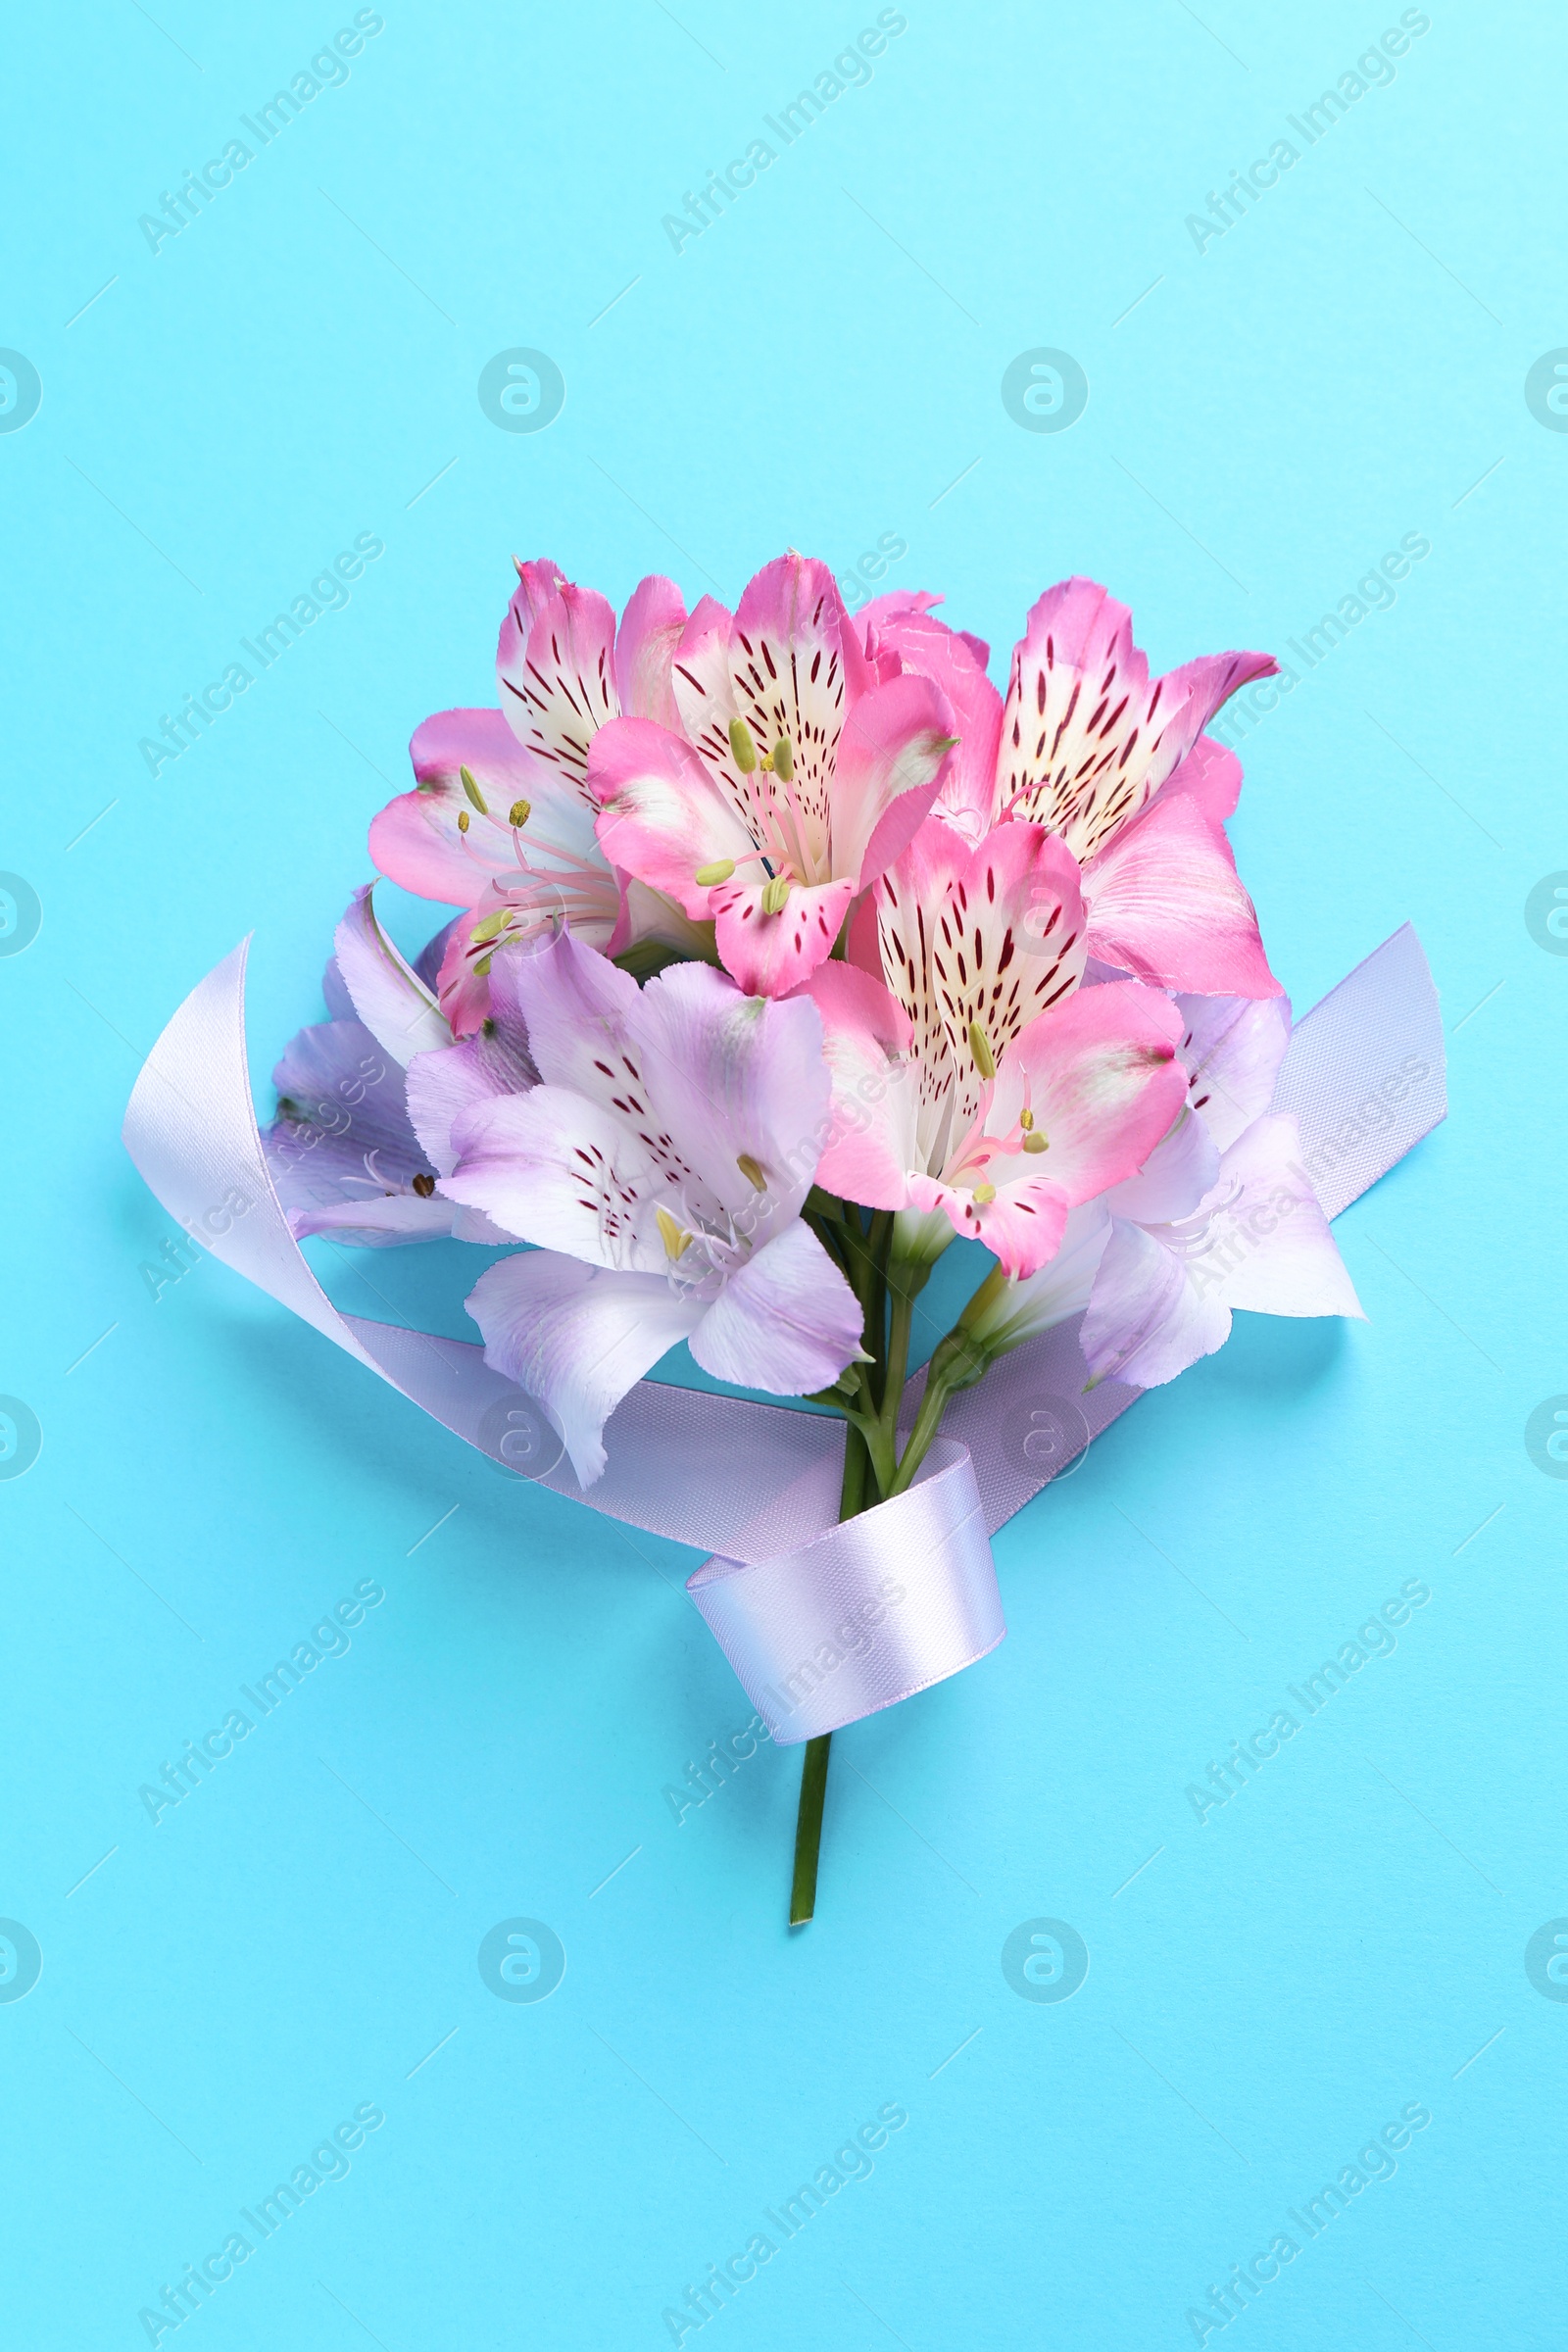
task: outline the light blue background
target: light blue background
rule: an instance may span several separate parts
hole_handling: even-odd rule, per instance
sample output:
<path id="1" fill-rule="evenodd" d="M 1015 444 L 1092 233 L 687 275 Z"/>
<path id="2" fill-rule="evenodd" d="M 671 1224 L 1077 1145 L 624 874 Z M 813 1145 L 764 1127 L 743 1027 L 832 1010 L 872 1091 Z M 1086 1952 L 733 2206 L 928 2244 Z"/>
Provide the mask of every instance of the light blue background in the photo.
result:
<path id="1" fill-rule="evenodd" d="M 1560 1807 L 1564 1487 L 1526 1455 L 1526 1416 L 1567 1385 L 1560 1101 L 1567 966 L 1526 930 L 1526 894 L 1567 861 L 1560 710 L 1565 437 L 1526 410 L 1526 369 L 1568 338 L 1558 257 L 1563 54 L 1552 11 L 1432 4 L 1430 30 L 1239 223 L 1200 254 L 1184 220 L 1366 50 L 1398 9 L 1168 0 L 1081 11 L 907 5 L 907 31 L 713 226 L 676 255 L 660 221 L 876 16 L 841 0 L 762 16 L 723 0 L 550 9 L 386 4 L 384 31 L 192 224 L 154 256 L 136 223 L 353 14 L 122 0 L 12 23 L 1 333 L 42 375 L 40 412 L 0 443 L 8 752 L 2 863 L 39 893 L 43 930 L 0 970 L 10 1187 L 0 1384 L 40 1417 L 41 1458 L 2 1487 L 7 1818 L 0 1907 L 39 1938 L 42 1979 L 0 2014 L 8 2341 L 43 2352 L 145 2343 L 136 2316 L 363 2101 L 386 2124 L 188 2324 L 212 2352 L 658 2346 L 671 2305 L 887 2102 L 910 2121 L 713 2324 L 750 2351 L 1181 2346 L 1194 2306 L 1412 2100 L 1434 2121 L 1233 2326 L 1273 2350 L 1555 2345 L 1567 2014 L 1526 1982 L 1525 1941 L 1567 1906 Z M 1298 636 L 1409 532 L 1433 553 L 1251 735 L 1236 841 L 1277 971 L 1304 1007 L 1407 916 L 1427 944 L 1449 1026 L 1451 1119 L 1337 1228 L 1371 1320 L 1353 1328 L 1261 1324 L 1129 1415 L 996 1544 L 1011 1637 L 988 1662 L 837 1742 L 818 1921 L 792 1940 L 783 1926 L 797 1759 L 765 1752 L 677 1827 L 662 1790 L 750 1709 L 679 1588 L 691 1557 L 502 1476 L 211 1261 L 152 1298 L 139 1269 L 173 1232 L 117 1140 L 138 1060 L 188 987 L 252 928 L 251 1043 L 259 1083 L 300 1021 L 413 725 L 437 707 L 485 700 L 512 554 L 545 553 L 619 601 L 649 568 L 727 596 L 790 542 L 849 568 L 885 532 L 909 545 L 885 584 L 946 590 L 949 616 L 1006 650 L 1041 587 L 1082 569 L 1130 602 L 1153 664 Z M 155 782 L 136 745 L 361 531 L 387 548 L 353 593 Z M 1432 1601 L 1244 1791 L 1200 1826 L 1183 1791 L 1410 1577 Z M 364 1578 L 387 1599 L 272 1717 L 155 1828 L 135 1792 Z M 1016 1998 L 999 1965 L 1008 1932 L 1038 1914 L 1072 1922 L 1093 1955 L 1083 1989 L 1055 2007 Z M 474 1964 L 485 1932 L 520 1913 L 560 1934 L 567 1975 L 542 2005 L 496 2000 Z M 548 431 L 503 434 L 475 399 L 483 364 L 517 344 L 551 353 L 568 389 Z M 1040 344 L 1072 352 L 1092 391 L 1070 431 L 1025 433 L 999 399 L 1007 362 Z M 385 1252 L 334 1275 L 348 1305 L 461 1319 L 448 1274 Z"/>

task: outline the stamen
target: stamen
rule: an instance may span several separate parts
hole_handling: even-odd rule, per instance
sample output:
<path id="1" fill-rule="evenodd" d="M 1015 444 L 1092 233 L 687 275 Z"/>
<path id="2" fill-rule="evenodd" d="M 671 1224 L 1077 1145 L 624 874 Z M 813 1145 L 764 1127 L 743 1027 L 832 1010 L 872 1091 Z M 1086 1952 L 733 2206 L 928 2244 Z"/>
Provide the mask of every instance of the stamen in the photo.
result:
<path id="1" fill-rule="evenodd" d="M 531 812 L 531 803 L 526 799 L 519 799 L 512 805 L 509 814 L 509 823 L 514 830 L 525 825 Z"/>
<path id="2" fill-rule="evenodd" d="M 466 809 L 459 809 L 457 816 L 457 826 L 460 834 L 466 834 L 469 828 L 470 819 Z"/>
<path id="3" fill-rule="evenodd" d="M 996 1199 L 996 1187 L 989 1182 L 983 1182 L 973 1188 L 972 1198 L 977 1205 L 982 1206 L 987 1205 Z"/>
<path id="4" fill-rule="evenodd" d="M 788 783 L 793 779 L 793 757 L 791 745 L 787 737 L 781 736 L 773 748 L 771 759 L 772 770 L 783 782 Z"/>
<path id="5" fill-rule="evenodd" d="M 413 1189 L 416 1195 L 422 1199 L 432 1198 L 435 1190 L 435 1176 L 425 1173 L 416 1173 L 413 1179 Z"/>
<path id="6" fill-rule="evenodd" d="M 469 768 L 466 765 L 460 765 L 460 777 L 465 791 L 473 808 L 480 813 L 487 814 L 488 810 L 486 802 Z"/>
<path id="7" fill-rule="evenodd" d="M 757 1192 L 763 1193 L 767 1189 L 765 1176 L 760 1163 L 752 1154 L 743 1152 L 737 1156 L 737 1167 Z"/>
<path id="8" fill-rule="evenodd" d="M 723 858 L 697 868 L 694 878 L 699 887 L 716 886 L 730 879 L 735 870 L 735 859 Z"/>
<path id="9" fill-rule="evenodd" d="M 1044 1133 L 1037 1131 L 1026 1131 L 1022 1139 L 1022 1149 L 1026 1153 L 1039 1154 L 1049 1150 L 1049 1142 Z"/>
<path id="10" fill-rule="evenodd" d="M 758 765 L 758 757 L 755 742 L 746 721 L 739 716 L 729 722 L 728 734 L 733 758 L 738 770 L 744 774 L 750 774 Z"/>
<path id="11" fill-rule="evenodd" d="M 656 1211 L 657 1222 L 667 1256 L 672 1263 L 678 1261 L 694 1238 L 689 1232 L 683 1231 L 666 1209 L 660 1205 Z"/>
<path id="12" fill-rule="evenodd" d="M 1019 1122 L 1021 1128 L 1026 1134 L 1034 1128 L 1034 1115 L 1031 1108 L 1026 1106 L 1019 1112 Z"/>
<path id="13" fill-rule="evenodd" d="M 982 1078 L 989 1081 L 996 1077 L 996 1065 L 989 1041 L 985 1032 L 978 1021 L 972 1021 L 968 1030 L 968 1040 L 975 1064 Z"/>
<path id="14" fill-rule="evenodd" d="M 775 915 L 782 912 L 788 901 L 792 886 L 787 877 L 775 876 L 764 885 L 760 901 L 761 910 L 764 914 Z"/>
<path id="15" fill-rule="evenodd" d="M 495 941 L 505 929 L 511 917 L 511 908 L 507 907 L 494 912 L 475 925 L 469 935 L 472 945 L 482 945 Z"/>

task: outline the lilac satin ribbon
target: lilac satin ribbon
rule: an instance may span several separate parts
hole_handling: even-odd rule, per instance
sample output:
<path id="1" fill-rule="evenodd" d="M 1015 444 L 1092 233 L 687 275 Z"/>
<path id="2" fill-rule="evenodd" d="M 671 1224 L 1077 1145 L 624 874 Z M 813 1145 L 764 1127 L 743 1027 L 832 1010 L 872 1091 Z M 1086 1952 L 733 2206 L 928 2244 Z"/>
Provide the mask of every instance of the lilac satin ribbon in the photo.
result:
<path id="1" fill-rule="evenodd" d="M 608 1470 L 585 1494 L 535 1400 L 485 1364 L 480 1347 L 337 1312 L 291 1234 L 264 1160 L 244 1048 L 244 944 L 193 990 L 149 1054 L 127 1108 L 122 1137 L 133 1160 L 162 1204 L 210 1250 L 491 1458 L 593 1508 L 711 1553 L 687 1588 L 776 1740 L 790 1744 L 842 1727 L 948 1677 L 990 1652 L 1006 1633 L 988 1538 L 1141 1394 L 1109 1380 L 1089 1391 L 1074 1321 L 1013 1351 L 950 1405 L 944 1428 L 909 1492 L 841 1526 L 836 1521 L 844 1431 L 831 1417 L 642 1381 L 608 1424 Z M 1442 1023 L 1430 973 L 1414 932 L 1406 924 L 1296 1026 L 1274 1102 L 1299 1118 L 1303 1164 L 1331 1217 L 1357 1197 L 1446 1115 Z"/>

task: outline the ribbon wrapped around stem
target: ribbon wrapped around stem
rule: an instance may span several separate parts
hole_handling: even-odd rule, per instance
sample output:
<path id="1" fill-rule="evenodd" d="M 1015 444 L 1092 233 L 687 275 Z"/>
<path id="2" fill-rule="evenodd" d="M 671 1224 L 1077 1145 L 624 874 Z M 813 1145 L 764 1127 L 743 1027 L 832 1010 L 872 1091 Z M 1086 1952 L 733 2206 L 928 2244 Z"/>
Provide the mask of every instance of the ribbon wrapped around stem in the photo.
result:
<path id="1" fill-rule="evenodd" d="M 1142 1394 L 1111 1379 L 1090 1388 L 1074 1320 L 1002 1357 L 980 1387 L 954 1396 L 937 1440 L 908 1491 L 838 1525 L 845 1426 L 830 1416 L 642 1380 L 619 1404 L 607 1429 L 609 1468 L 585 1494 L 536 1401 L 486 1364 L 480 1347 L 338 1312 L 325 1296 L 292 1233 L 266 1164 L 252 1099 L 244 1041 L 244 942 L 186 998 L 148 1055 L 128 1104 L 122 1139 L 151 1191 L 199 1243 L 476 1448 L 559 1493 L 644 1529 L 710 1551 L 686 1588 L 777 1742 L 796 1743 L 839 1729 L 951 1676 L 990 1652 L 1006 1633 L 988 1539 Z M 1405 924 L 1295 1026 L 1273 1104 L 1298 1116 L 1304 1168 L 1331 1218 L 1392 1167 L 1446 1114 L 1443 1033 L 1436 992 L 1417 937 Z"/>

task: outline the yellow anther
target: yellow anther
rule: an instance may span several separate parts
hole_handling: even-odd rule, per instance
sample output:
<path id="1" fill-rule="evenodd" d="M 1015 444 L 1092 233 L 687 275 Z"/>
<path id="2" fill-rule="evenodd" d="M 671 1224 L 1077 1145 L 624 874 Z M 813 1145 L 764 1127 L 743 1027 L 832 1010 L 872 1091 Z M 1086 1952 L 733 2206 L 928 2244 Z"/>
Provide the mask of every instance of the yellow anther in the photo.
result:
<path id="1" fill-rule="evenodd" d="M 761 909 L 764 914 L 775 915 L 783 911 L 790 895 L 792 885 L 786 877 L 774 876 L 767 881 L 761 893 Z"/>
<path id="2" fill-rule="evenodd" d="M 752 1154 L 743 1152 L 737 1156 L 737 1166 L 757 1193 L 766 1192 L 766 1179 L 760 1163 Z"/>
<path id="3" fill-rule="evenodd" d="M 697 869 L 694 878 L 699 887 L 710 887 L 719 885 L 731 878 L 735 870 L 735 860 L 723 858 Z"/>
<path id="4" fill-rule="evenodd" d="M 505 929 L 510 918 L 511 909 L 503 907 L 484 918 L 474 926 L 470 934 L 470 942 L 475 945 L 482 945 L 495 941 Z"/>
<path id="5" fill-rule="evenodd" d="M 457 816 L 457 824 L 460 834 L 466 834 L 469 828 L 470 820 L 467 809 L 459 809 Z"/>
<path id="6" fill-rule="evenodd" d="M 996 1074 L 996 1065 L 989 1041 L 984 1030 L 978 1021 L 972 1021 L 968 1030 L 968 1040 L 975 1064 L 981 1076 L 988 1081 L 994 1079 Z"/>
<path id="7" fill-rule="evenodd" d="M 531 812 L 531 803 L 526 799 L 519 799 L 513 804 L 509 813 L 509 824 L 515 829 L 525 825 Z"/>
<path id="8" fill-rule="evenodd" d="M 977 1206 L 987 1205 L 996 1199 L 996 1187 L 988 1182 L 983 1182 L 973 1188 L 973 1199 Z"/>
<path id="9" fill-rule="evenodd" d="M 775 744 L 771 757 L 773 772 L 785 783 L 793 779 L 793 754 L 788 738 L 781 736 Z"/>
<path id="10" fill-rule="evenodd" d="M 659 1206 L 656 1211 L 658 1225 L 667 1256 L 672 1263 L 678 1261 L 690 1244 L 693 1237 L 690 1233 L 683 1230 L 663 1206 Z"/>
<path id="11" fill-rule="evenodd" d="M 480 813 L 488 813 L 487 804 L 469 768 L 463 764 L 460 768 L 460 777 L 466 794 L 473 808 Z"/>
<path id="12" fill-rule="evenodd" d="M 1026 1134 L 1034 1128 L 1034 1115 L 1031 1109 L 1026 1106 L 1020 1111 L 1019 1120 L 1021 1128 Z"/>
<path id="13" fill-rule="evenodd" d="M 758 764 L 756 745 L 746 721 L 737 716 L 729 722 L 728 732 L 732 756 L 739 772 L 752 773 Z"/>
<path id="14" fill-rule="evenodd" d="M 1049 1148 L 1049 1142 L 1044 1133 L 1037 1131 L 1026 1131 L 1022 1139 L 1022 1150 L 1026 1152 L 1036 1154 L 1046 1152 Z"/>

